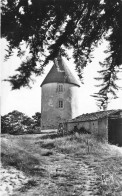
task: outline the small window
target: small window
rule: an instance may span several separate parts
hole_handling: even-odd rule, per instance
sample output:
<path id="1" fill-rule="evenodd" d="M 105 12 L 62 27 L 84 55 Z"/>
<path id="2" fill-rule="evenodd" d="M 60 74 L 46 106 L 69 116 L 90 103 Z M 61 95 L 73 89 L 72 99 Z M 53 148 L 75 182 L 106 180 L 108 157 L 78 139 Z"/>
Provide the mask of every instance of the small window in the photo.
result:
<path id="1" fill-rule="evenodd" d="M 58 105 L 59 108 L 63 108 L 64 106 L 63 100 L 59 100 Z"/>
<path id="2" fill-rule="evenodd" d="M 63 86 L 64 85 L 60 84 L 58 86 L 58 92 L 63 92 Z"/>

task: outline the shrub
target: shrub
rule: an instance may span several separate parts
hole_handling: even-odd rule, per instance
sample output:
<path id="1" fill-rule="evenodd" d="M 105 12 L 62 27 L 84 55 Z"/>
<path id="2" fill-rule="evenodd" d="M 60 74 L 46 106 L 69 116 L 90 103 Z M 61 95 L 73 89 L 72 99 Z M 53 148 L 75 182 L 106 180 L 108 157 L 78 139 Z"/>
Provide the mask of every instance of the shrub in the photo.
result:
<path id="1" fill-rule="evenodd" d="M 40 133 L 40 129 L 39 122 L 38 124 L 36 119 L 35 121 L 33 117 L 33 119 L 18 111 L 14 110 L 14 111 L 7 114 L 8 115 L 1 116 L 1 133 L 8 133 L 13 135 L 28 134 Z M 38 121 L 39 121 L 40 115 L 40 113 L 35 113 L 38 115 L 34 115 L 38 117 Z"/>
<path id="2" fill-rule="evenodd" d="M 75 127 L 74 125 L 74 129 L 70 131 L 69 131 L 68 135 L 70 135 L 71 133 L 71 135 L 76 133 L 81 134 L 90 134 L 90 132 L 86 129 L 83 127 L 82 126 L 79 130 L 76 125 Z"/>
<path id="3" fill-rule="evenodd" d="M 79 128 L 77 132 L 80 134 L 90 134 L 90 132 L 86 129 L 83 127 L 80 128 L 80 130 Z"/>
<path id="4" fill-rule="evenodd" d="M 96 132 L 98 133 L 94 133 L 94 138 L 97 140 L 101 142 L 105 142 L 106 140 L 105 134 L 104 133 L 100 133 Z"/>

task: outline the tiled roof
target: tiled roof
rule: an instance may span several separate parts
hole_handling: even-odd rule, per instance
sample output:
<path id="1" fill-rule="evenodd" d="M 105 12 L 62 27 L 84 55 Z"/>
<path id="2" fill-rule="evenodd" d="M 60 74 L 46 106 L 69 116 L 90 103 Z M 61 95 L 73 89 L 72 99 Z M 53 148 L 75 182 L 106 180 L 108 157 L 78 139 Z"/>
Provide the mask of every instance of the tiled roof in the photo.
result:
<path id="1" fill-rule="evenodd" d="M 53 66 L 45 78 L 41 85 L 42 87 L 44 84 L 51 83 L 66 83 L 73 84 L 77 86 L 80 86 L 78 82 L 73 75 L 69 69 L 64 61 L 61 57 L 58 57 L 58 58 L 54 60 L 54 64 Z"/>
<path id="2" fill-rule="evenodd" d="M 83 114 L 73 119 L 68 121 L 68 122 L 72 122 L 85 121 L 95 120 L 106 117 L 110 115 L 112 115 L 122 110 L 108 110 L 106 111 L 102 111 L 98 112 L 90 113 Z"/>

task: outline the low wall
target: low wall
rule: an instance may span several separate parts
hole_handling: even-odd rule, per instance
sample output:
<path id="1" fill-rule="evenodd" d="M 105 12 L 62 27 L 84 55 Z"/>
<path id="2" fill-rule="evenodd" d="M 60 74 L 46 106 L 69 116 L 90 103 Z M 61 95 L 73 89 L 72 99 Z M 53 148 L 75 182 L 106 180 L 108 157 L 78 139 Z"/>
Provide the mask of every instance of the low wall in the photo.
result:
<path id="1" fill-rule="evenodd" d="M 73 130 L 76 125 L 79 130 L 82 126 L 83 127 L 85 128 L 85 129 L 93 134 L 98 132 L 98 121 L 96 120 L 94 121 L 85 121 L 75 122 L 77 121 L 73 122 L 67 122 L 67 129 L 69 132 Z"/>
<path id="2" fill-rule="evenodd" d="M 102 139 L 108 141 L 108 121 L 107 117 L 105 118 L 96 120 L 84 121 L 76 122 L 78 121 L 72 122 L 67 122 L 67 129 L 69 132 L 73 130 L 76 125 L 79 130 L 82 126 L 83 127 L 93 135 L 97 138 L 100 139 Z"/>
<path id="3" fill-rule="evenodd" d="M 104 139 L 107 141 L 108 141 L 108 120 L 106 116 L 105 118 L 99 119 L 98 122 L 98 128 L 99 126 L 98 132 L 103 138 Z"/>

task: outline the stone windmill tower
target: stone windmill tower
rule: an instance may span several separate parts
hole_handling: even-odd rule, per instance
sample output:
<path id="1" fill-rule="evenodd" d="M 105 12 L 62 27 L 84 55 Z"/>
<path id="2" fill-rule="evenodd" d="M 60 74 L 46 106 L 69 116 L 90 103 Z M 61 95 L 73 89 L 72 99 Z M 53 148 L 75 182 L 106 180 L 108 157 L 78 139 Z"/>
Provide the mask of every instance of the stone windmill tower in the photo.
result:
<path id="1" fill-rule="evenodd" d="M 73 118 L 79 115 L 79 111 L 78 103 L 77 101 L 79 88 L 80 86 L 75 78 L 65 63 L 61 56 L 54 60 L 54 64 L 53 66 L 45 78 L 41 85 L 41 128 L 44 129 L 50 129 L 57 128 L 59 123 Z"/>

